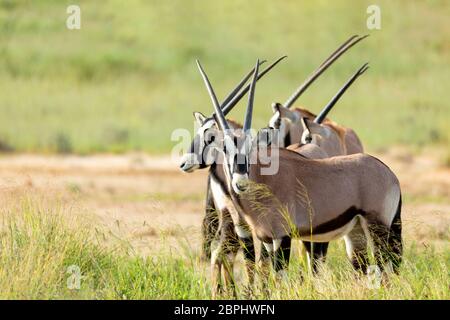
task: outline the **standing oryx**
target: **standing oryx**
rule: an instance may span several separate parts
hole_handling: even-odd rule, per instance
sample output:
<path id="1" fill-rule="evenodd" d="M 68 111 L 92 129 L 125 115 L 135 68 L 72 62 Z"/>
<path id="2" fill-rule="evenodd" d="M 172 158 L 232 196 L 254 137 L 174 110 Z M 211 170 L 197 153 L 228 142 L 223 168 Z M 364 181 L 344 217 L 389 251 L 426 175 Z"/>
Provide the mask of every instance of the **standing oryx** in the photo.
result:
<path id="1" fill-rule="evenodd" d="M 337 58 L 347 50 L 368 36 L 367 35 L 362 37 L 356 36 L 351 37 L 343 44 L 315 70 L 284 104 L 277 103 L 271 104 L 274 114 L 269 122 L 269 127 L 276 129 L 279 131 L 277 144 L 281 147 L 287 147 L 292 144 L 294 149 L 299 145 L 310 143 L 320 146 L 327 155 L 329 157 L 340 155 L 345 155 L 363 152 L 363 147 L 357 135 L 352 129 L 341 126 L 326 118 L 326 116 L 350 85 L 361 75 L 368 69 L 367 64 L 363 65 L 350 79 L 344 86 L 331 100 L 318 116 L 305 109 L 297 108 L 293 110 L 289 109 L 293 104 L 310 85 L 312 81 L 322 74 Z M 328 247 L 328 242 L 320 243 L 313 245 L 306 241 L 302 241 L 308 253 L 314 271 L 316 271 L 316 263 L 325 259 Z M 309 125 L 308 133 L 305 130 L 305 123 L 309 121 L 315 121 Z"/>
<path id="2" fill-rule="evenodd" d="M 401 194 L 399 182 L 394 173 L 381 161 L 369 155 L 359 154 L 322 159 L 308 159 L 289 149 L 268 149 L 270 155 L 275 154 L 271 161 L 279 161 L 278 171 L 271 175 L 263 175 L 264 169 L 268 165 L 261 162 L 258 153 L 258 147 L 250 137 L 254 92 L 259 63 L 257 62 L 251 86 L 243 130 L 233 130 L 226 120 L 210 83 L 205 74 L 204 79 L 214 105 L 216 122 L 223 135 L 222 141 L 213 142 L 216 147 L 209 148 L 210 158 L 213 162 L 210 169 L 212 189 L 221 192 L 228 192 L 238 214 L 230 214 L 238 234 L 250 236 L 247 227 L 251 230 L 272 254 L 273 264 L 276 271 L 282 270 L 289 261 L 291 238 L 296 237 L 306 241 L 325 242 L 345 237 L 348 256 L 364 271 L 368 264 L 366 238 L 372 239 L 378 266 L 382 271 L 388 262 L 397 273 L 401 261 L 402 251 L 401 226 Z M 360 228 L 355 228 L 359 222 Z"/>

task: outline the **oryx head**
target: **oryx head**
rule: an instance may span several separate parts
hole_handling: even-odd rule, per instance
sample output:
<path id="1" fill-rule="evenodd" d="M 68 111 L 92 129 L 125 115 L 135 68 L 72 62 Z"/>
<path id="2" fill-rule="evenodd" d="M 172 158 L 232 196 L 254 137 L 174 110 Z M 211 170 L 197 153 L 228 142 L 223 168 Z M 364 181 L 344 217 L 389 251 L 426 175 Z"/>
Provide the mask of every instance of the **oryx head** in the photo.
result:
<path id="1" fill-rule="evenodd" d="M 324 148 L 326 143 L 336 143 L 328 140 L 332 133 L 331 128 L 322 124 L 328 114 L 346 91 L 360 75 L 361 75 L 369 68 L 366 62 L 362 67 L 361 66 L 327 104 L 317 116 L 308 113 L 300 109 L 291 110 L 278 103 L 274 103 L 272 106 L 274 113 L 269 123 L 270 127 L 279 130 L 280 146 L 287 147 L 288 141 L 297 142 L 304 144 L 309 143 L 313 143 Z"/>
<path id="2" fill-rule="evenodd" d="M 290 109 L 295 102 L 319 76 L 343 54 L 349 49 L 368 36 L 358 36 L 354 35 L 347 40 L 330 55 L 295 91 L 284 104 L 278 103 L 272 103 L 273 115 L 271 119 L 270 118 L 269 126 L 275 129 L 279 130 L 279 145 L 286 147 L 291 143 L 298 142 L 303 133 L 300 121 L 301 117 L 308 117 L 308 115 L 304 114 L 300 111 Z M 323 118 L 319 123 L 325 119 Z"/>
<path id="3" fill-rule="evenodd" d="M 226 119 L 224 113 L 219 104 L 213 88 L 205 72 L 198 61 L 197 62 L 204 81 L 213 104 L 215 112 L 214 116 L 214 120 L 220 133 L 221 141 L 214 142 L 214 150 L 220 154 L 223 161 L 223 167 L 228 181 L 231 185 L 233 191 L 239 194 L 247 190 L 248 182 L 248 177 L 250 165 L 250 155 L 252 148 L 252 138 L 250 133 L 252 118 L 252 113 L 254 100 L 255 86 L 259 71 L 259 59 L 254 69 L 253 76 L 251 81 L 248 102 L 243 128 L 239 129 L 232 128 Z M 217 153 L 213 161 L 218 161 Z"/>
<path id="4" fill-rule="evenodd" d="M 191 172 L 197 169 L 205 168 L 212 164 L 214 157 L 214 151 L 218 145 L 211 146 L 212 142 L 216 140 L 216 136 L 219 134 L 217 125 L 215 119 L 217 114 L 215 113 L 208 117 L 199 112 L 194 112 L 194 117 L 198 126 L 195 135 L 187 152 L 181 159 L 180 169 L 186 172 Z M 247 82 L 254 72 L 253 68 L 239 83 L 225 99 L 219 107 L 226 116 L 232 109 L 242 98 L 246 94 L 250 88 L 250 83 L 240 91 L 241 89 Z M 287 57 L 285 56 L 279 58 L 258 75 L 256 81 L 262 77 L 283 59 Z M 266 61 L 261 61 L 259 65 L 263 64 Z M 201 69 L 200 64 L 198 69 Z"/>

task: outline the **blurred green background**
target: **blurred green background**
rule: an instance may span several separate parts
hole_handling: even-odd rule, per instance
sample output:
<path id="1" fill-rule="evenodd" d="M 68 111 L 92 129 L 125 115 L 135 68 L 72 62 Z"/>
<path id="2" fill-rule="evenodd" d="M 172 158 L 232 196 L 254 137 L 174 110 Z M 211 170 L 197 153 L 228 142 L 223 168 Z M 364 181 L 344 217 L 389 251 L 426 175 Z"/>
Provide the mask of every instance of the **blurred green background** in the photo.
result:
<path id="1" fill-rule="evenodd" d="M 450 1 L 237 1 L 28 1 L 1 0 L 0 5 L 0 149 L 22 152 L 71 152 L 84 154 L 94 152 L 124 152 L 130 150 L 142 150 L 154 153 L 169 152 L 174 143 L 169 140 L 172 129 L 182 127 L 193 129 L 192 110 L 211 113 L 211 104 L 195 65 L 195 58 L 200 58 L 221 100 L 258 58 L 271 60 L 285 54 L 289 57 L 257 84 L 255 127 L 266 126 L 271 113 L 270 104 L 273 100 L 283 102 L 315 67 L 350 35 L 371 33 L 370 37 L 352 49 L 325 73 L 299 100 L 298 104 L 318 112 L 353 72 L 366 61 L 370 61 L 372 67 L 348 92 L 330 116 L 341 124 L 354 128 L 370 150 L 401 144 L 419 148 L 431 144 L 447 148 L 450 143 L 450 114 L 448 94 L 450 90 Z M 367 8 L 371 3 L 381 6 L 382 20 L 381 30 L 368 31 L 366 27 Z M 67 30 L 66 25 L 68 4 L 78 4 L 81 8 L 81 30 Z M 230 116 L 242 122 L 244 100 Z"/>

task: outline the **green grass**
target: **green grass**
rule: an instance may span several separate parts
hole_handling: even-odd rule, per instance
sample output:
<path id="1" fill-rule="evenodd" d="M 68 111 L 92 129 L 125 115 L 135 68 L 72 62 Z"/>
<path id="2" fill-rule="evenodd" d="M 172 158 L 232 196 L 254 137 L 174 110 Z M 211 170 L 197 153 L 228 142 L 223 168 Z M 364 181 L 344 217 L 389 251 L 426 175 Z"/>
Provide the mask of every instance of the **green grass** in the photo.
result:
<path id="1" fill-rule="evenodd" d="M 90 227 L 87 220 L 68 218 L 74 213 L 68 208 L 48 209 L 39 201 L 28 199 L 23 200 L 17 208 L 2 211 L 2 231 L 0 239 L 0 299 L 173 299 L 202 298 L 206 296 L 206 283 L 202 274 L 198 273 L 191 263 L 182 258 L 168 255 L 158 255 L 155 259 L 138 257 L 126 242 L 116 240 L 113 244 L 105 243 L 104 239 L 112 237 Z M 80 289 L 69 289 L 67 283 L 73 273 L 69 272 L 71 266 L 77 266 L 81 272 Z"/>
<path id="2" fill-rule="evenodd" d="M 191 249 L 156 252 L 147 258 L 137 255 L 126 242 L 119 239 L 112 241 L 110 235 L 92 228 L 92 218 L 84 220 L 76 208 L 61 206 L 47 207 L 47 203 L 35 198 L 24 198 L 1 212 L 0 261 L 0 298 L 7 299 L 210 299 L 210 289 L 207 263 L 201 261 Z M 357 278 L 345 256 L 343 243 L 332 243 L 327 262 L 319 277 L 311 278 L 305 272 L 304 261 L 294 254 L 286 281 L 269 281 L 269 296 L 256 290 L 254 299 L 293 299 L 449 299 L 449 272 L 450 256 L 448 250 L 439 251 L 430 246 L 422 247 L 411 241 L 406 241 L 406 252 L 399 276 L 391 276 L 386 284 L 379 287 L 370 287 L 367 277 Z M 69 289 L 67 283 L 72 274 L 68 271 L 71 266 L 77 266 L 81 272 L 80 289 Z M 235 268 L 237 280 L 242 278 L 242 268 Z M 220 298 L 231 298 L 225 295 Z"/>
<path id="3" fill-rule="evenodd" d="M 258 84 L 255 114 L 255 127 L 267 125 L 272 101 L 284 101 L 301 81 L 339 44 L 353 34 L 371 33 L 371 37 L 353 49 L 334 66 L 300 99 L 299 103 L 317 112 L 354 71 L 366 61 L 371 61 L 371 69 L 354 86 L 331 115 L 337 121 L 356 130 L 368 147 L 377 148 L 392 144 L 404 144 L 419 147 L 430 144 L 445 145 L 450 144 L 448 92 L 450 48 L 448 44 L 450 25 L 447 13 L 450 8 L 448 1 L 378 1 L 382 11 L 382 30 L 369 32 L 365 25 L 367 7 L 372 1 L 285 1 L 281 2 L 233 0 L 219 3 L 200 1 L 78 1 L 82 11 L 82 28 L 78 31 L 70 31 L 65 28 L 66 8 L 71 1 L 22 1 L 0 0 L 0 87 L 0 145 L 1 149 L 31 152 L 124 152 L 128 150 L 142 150 L 150 152 L 168 152 L 174 144 L 169 138 L 173 129 L 183 127 L 193 130 L 192 110 L 210 113 L 212 107 L 194 63 L 195 58 L 201 59 L 221 99 L 254 63 L 257 57 L 271 60 L 285 53 L 290 57 Z M 242 121 L 242 105 L 231 116 Z"/>

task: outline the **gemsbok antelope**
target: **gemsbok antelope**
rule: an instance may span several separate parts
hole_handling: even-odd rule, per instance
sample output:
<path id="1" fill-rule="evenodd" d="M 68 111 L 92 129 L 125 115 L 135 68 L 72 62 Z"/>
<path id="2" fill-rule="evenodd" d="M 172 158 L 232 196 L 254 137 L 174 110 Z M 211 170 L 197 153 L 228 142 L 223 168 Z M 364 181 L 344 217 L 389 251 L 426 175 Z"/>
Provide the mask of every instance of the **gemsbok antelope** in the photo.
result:
<path id="1" fill-rule="evenodd" d="M 367 70 L 367 65 L 362 66 L 345 85 L 331 100 L 323 109 L 318 116 L 306 109 L 302 108 L 289 109 L 299 97 L 300 97 L 316 78 L 322 74 L 337 58 L 350 48 L 368 36 L 359 37 L 355 35 L 345 42 L 333 53 L 305 80 L 291 97 L 286 101 L 284 106 L 280 103 L 272 103 L 273 114 L 269 122 L 269 127 L 273 128 L 278 130 L 278 140 L 277 142 L 280 147 L 286 147 L 293 145 L 290 149 L 295 149 L 300 145 L 311 143 L 318 145 L 325 151 L 328 157 L 358 153 L 363 153 L 363 148 L 362 143 L 354 131 L 350 128 L 343 127 L 325 117 L 327 115 L 349 86 L 361 75 Z M 303 240 L 313 272 L 317 271 L 317 264 L 324 261 L 327 253 L 328 245 L 326 242 L 313 244 Z M 315 122 L 309 125 L 310 130 L 306 131 L 303 120 Z"/>
<path id="2" fill-rule="evenodd" d="M 365 272 L 368 262 L 366 238 L 371 239 L 378 267 L 383 271 L 388 263 L 397 272 L 402 259 L 401 214 L 401 192 L 399 182 L 395 175 L 383 162 L 372 156 L 365 154 L 357 154 L 321 159 L 309 159 L 291 150 L 285 149 L 268 149 L 269 153 L 276 151 L 272 161 L 279 161 L 279 170 L 273 175 L 262 175 L 267 164 L 261 162 L 257 154 L 258 148 L 250 135 L 255 87 L 259 64 L 257 62 L 251 86 L 243 129 L 239 130 L 232 129 L 225 118 L 208 78 L 204 74 L 204 79 L 214 107 L 217 125 L 223 136 L 223 141 L 210 149 L 212 165 L 210 170 L 212 189 L 229 193 L 238 214 L 230 214 L 236 230 L 242 229 L 242 233 L 248 232 L 245 227 L 249 227 L 270 253 L 275 271 L 281 271 L 286 267 L 289 261 L 291 238 L 295 236 L 302 240 L 316 242 L 327 242 L 344 237 L 348 255 L 352 262 Z M 355 228 L 359 222 L 362 228 Z"/>
<path id="3" fill-rule="evenodd" d="M 291 131 L 298 122 L 300 129 L 295 130 L 299 138 L 299 142 L 295 139 L 289 140 L 294 143 L 289 145 L 287 149 L 295 151 L 300 154 L 312 159 L 321 159 L 336 155 L 334 152 L 341 151 L 338 155 L 346 155 L 347 148 L 339 149 L 344 143 L 343 135 L 337 135 L 337 132 L 344 132 L 343 128 L 329 121 L 330 124 L 322 126 L 321 121 L 337 102 L 354 81 L 368 69 L 368 64 L 366 63 L 352 76 L 338 92 L 323 109 L 319 116 L 315 116 L 314 119 L 310 119 L 308 111 L 308 117 L 304 117 L 303 114 L 298 114 L 299 118 L 292 122 Z M 302 241 L 307 253 L 309 263 L 313 273 L 316 273 L 319 265 L 325 261 L 328 248 L 328 242 L 316 243 L 311 243 L 307 241 Z M 284 131 L 278 131 L 279 137 L 278 142 L 286 141 L 286 137 L 291 133 Z M 359 153 L 363 152 L 361 144 L 361 149 Z M 310 146 L 317 146 L 317 148 L 313 148 Z"/>

